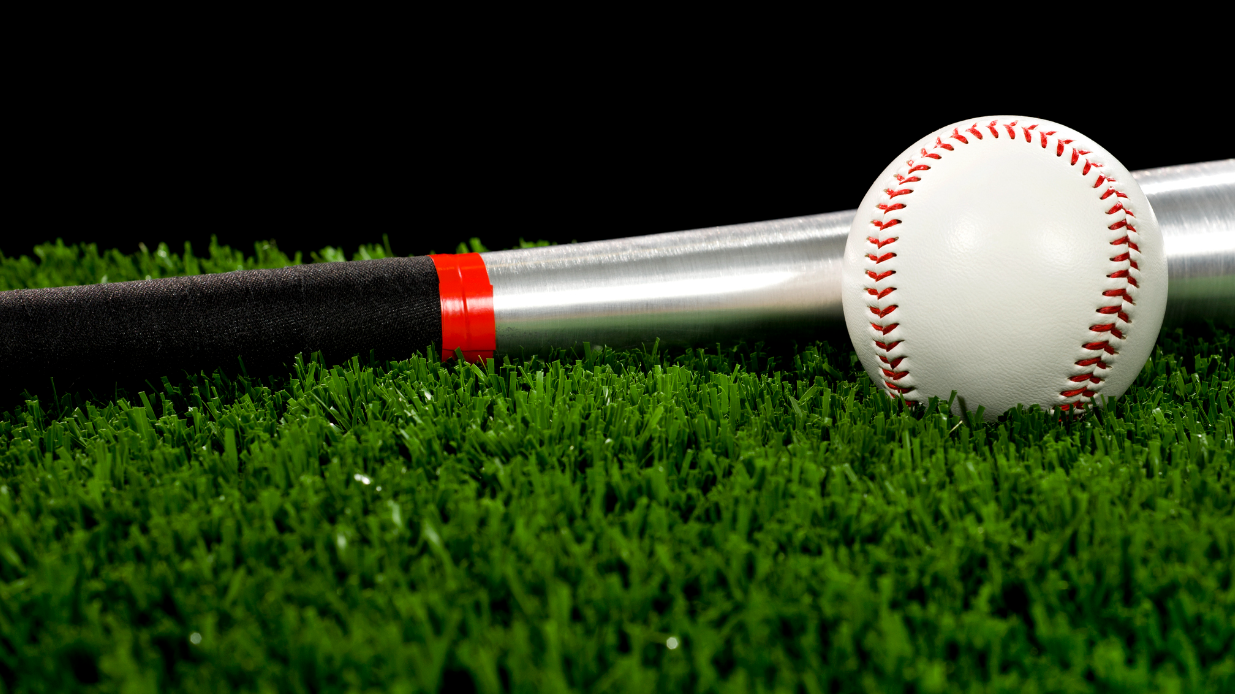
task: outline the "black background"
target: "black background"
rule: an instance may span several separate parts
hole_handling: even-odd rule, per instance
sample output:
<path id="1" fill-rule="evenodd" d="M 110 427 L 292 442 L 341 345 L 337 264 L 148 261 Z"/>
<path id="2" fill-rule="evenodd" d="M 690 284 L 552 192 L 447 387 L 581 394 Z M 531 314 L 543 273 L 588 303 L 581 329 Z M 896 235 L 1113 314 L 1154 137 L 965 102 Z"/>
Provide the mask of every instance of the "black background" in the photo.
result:
<path id="1" fill-rule="evenodd" d="M 1100 142 L 1132 170 L 1233 156 L 1225 108 L 1204 66 L 1190 70 L 1192 81 L 1163 66 L 1137 75 L 1077 65 L 894 56 L 838 43 L 790 51 L 773 45 L 695 48 L 652 54 L 637 41 L 590 48 L 588 42 L 453 42 L 449 50 L 396 39 L 335 41 L 327 34 L 301 43 L 224 37 L 180 51 L 175 37 L 96 46 L 62 61 L 37 61 L 8 101 L 23 125 L 15 130 L 8 218 L 0 249 L 11 257 L 55 237 L 129 251 L 163 241 L 179 251 L 187 240 L 202 254 L 212 235 L 237 248 L 273 238 L 288 253 L 381 242 L 384 233 L 396 254 L 446 252 L 473 235 L 493 250 L 525 240 L 584 241 L 853 209 L 878 172 L 911 141 L 948 122 L 994 114 L 1021 114 L 1065 123 Z"/>

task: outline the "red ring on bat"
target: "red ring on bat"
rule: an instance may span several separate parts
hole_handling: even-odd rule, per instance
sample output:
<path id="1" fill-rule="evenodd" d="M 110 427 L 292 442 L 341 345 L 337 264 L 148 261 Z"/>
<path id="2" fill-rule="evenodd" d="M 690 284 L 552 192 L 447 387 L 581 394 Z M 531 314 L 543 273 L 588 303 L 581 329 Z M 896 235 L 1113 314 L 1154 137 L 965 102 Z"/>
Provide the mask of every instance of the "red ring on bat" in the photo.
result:
<path id="1" fill-rule="evenodd" d="M 496 335 L 493 305 L 493 289 L 488 277 L 487 271 L 480 253 L 430 255 L 438 275 L 441 307 L 442 343 L 442 361 L 455 357 L 455 349 L 461 349 L 466 360 L 470 362 L 492 359 L 496 348 Z"/>

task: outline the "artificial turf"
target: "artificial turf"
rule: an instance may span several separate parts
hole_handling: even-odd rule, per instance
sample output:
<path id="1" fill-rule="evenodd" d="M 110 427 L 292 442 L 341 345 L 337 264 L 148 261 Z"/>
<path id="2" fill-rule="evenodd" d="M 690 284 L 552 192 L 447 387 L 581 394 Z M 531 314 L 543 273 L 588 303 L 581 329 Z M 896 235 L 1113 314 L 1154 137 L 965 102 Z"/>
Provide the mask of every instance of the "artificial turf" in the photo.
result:
<path id="1" fill-rule="evenodd" d="M 936 403 L 908 410 L 876 391 L 844 342 L 619 352 L 580 350 L 473 365 L 439 361 L 431 348 L 398 362 L 326 364 L 305 354 L 282 374 L 169 374 L 121 397 L 64 392 L 7 410 L 0 419 L 0 689 L 7 691 L 143 691 L 896 692 L 1235 692 L 1235 486 L 1232 479 L 1235 364 L 1229 327 L 1202 326 L 1167 332 L 1126 397 L 1077 421 L 1034 410 L 1013 412 L 997 423 L 946 415 Z M 217 246 L 203 259 L 159 249 L 130 255 L 48 244 L 31 258 L 0 258 L 0 290 L 289 264 L 294 261 L 268 246 L 249 256 Z"/>

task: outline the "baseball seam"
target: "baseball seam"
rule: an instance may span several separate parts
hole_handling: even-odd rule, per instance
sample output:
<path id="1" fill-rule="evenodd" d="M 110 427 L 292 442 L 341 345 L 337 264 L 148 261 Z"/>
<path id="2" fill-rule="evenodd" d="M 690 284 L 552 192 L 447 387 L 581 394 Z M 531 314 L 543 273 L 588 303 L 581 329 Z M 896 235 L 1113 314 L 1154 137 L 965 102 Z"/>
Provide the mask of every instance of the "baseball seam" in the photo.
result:
<path id="1" fill-rule="evenodd" d="M 889 318 L 899 308 L 896 303 L 881 308 L 880 302 L 896 291 L 896 286 L 880 286 L 896 274 L 894 249 L 885 251 L 885 247 L 893 246 L 901 235 L 885 236 L 889 230 L 902 224 L 902 220 L 888 215 L 909 206 L 904 197 L 915 192 L 906 185 L 921 181 L 916 174 L 931 170 L 927 160 L 939 160 L 958 146 L 968 146 L 973 138 L 984 140 L 983 128 L 995 139 L 999 139 L 1001 127 L 1014 142 L 1023 135 L 1025 142 L 1049 151 L 1050 139 L 1057 131 L 1038 131 L 1039 123 L 1021 127 L 1016 120 L 1005 123 L 994 120 L 982 128 L 976 122 L 962 132 L 955 127 L 950 135 L 937 137 L 930 149 L 921 148 L 921 159 L 907 161 L 907 172 L 893 174 L 897 185 L 884 188 L 882 200 L 875 207 L 883 213 L 870 222 L 878 231 L 867 239 L 869 250 L 865 273 L 872 286 L 865 286 L 868 309 L 873 317 L 867 321 L 876 334 L 872 340 L 878 353 L 884 385 L 889 396 L 915 404 L 913 385 L 898 383 L 909 376 L 909 368 L 899 369 L 907 356 L 904 348 L 892 353 L 906 341 L 887 337 L 901 325 L 897 318 Z M 1081 345 L 1083 357 L 1074 363 L 1079 372 L 1069 377 L 1059 392 L 1058 408 L 1063 411 L 1084 409 L 1098 394 L 1128 333 L 1131 322 L 1127 308 L 1134 305 L 1139 282 L 1140 236 L 1135 226 L 1136 216 L 1127 206 L 1127 195 L 1117 187 L 1113 177 L 1099 173 L 1092 187 L 1100 190 L 1100 200 L 1112 200 L 1106 215 L 1120 215 L 1106 229 L 1124 235 L 1109 242 L 1114 247 L 1126 247 L 1125 251 L 1110 258 L 1114 270 L 1105 276 L 1117 285 L 1102 292 L 1106 300 L 1119 301 L 1096 309 L 1101 319 L 1089 327 L 1089 339 Z M 1074 140 L 1056 137 L 1054 151 L 1057 158 L 1070 149 L 1069 165 L 1073 167 L 1083 160 L 1082 177 L 1104 166 L 1086 158 L 1091 152 L 1071 145 Z"/>

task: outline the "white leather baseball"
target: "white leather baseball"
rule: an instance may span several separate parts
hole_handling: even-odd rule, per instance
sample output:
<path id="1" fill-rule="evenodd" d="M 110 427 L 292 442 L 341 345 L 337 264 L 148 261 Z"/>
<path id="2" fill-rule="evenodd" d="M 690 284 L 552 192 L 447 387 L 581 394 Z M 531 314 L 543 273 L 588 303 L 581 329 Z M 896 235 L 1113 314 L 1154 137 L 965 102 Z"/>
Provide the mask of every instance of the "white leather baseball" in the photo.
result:
<path id="1" fill-rule="evenodd" d="M 1074 130 L 1046 120 L 1003 116 L 968 120 L 941 129 L 920 140 L 889 165 L 861 201 L 847 241 L 843 275 L 843 305 L 849 334 L 866 371 L 887 394 L 922 403 L 935 396 L 945 402 L 956 391 L 953 411 L 959 413 L 961 397 L 971 413 L 981 404 L 990 420 L 1018 405 L 1073 411 L 1122 395 L 1134 380 L 1153 348 L 1163 319 L 1167 294 L 1167 269 L 1159 225 L 1148 201 L 1128 170 L 1100 146 Z"/>

